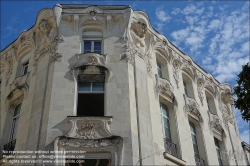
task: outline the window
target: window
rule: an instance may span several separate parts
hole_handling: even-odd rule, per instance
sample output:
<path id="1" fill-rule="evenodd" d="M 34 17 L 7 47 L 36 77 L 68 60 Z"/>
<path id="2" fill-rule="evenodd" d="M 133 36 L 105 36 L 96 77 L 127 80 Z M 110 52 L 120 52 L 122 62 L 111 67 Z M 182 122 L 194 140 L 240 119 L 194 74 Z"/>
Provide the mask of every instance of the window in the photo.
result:
<path id="1" fill-rule="evenodd" d="M 29 62 L 27 62 L 23 64 L 22 67 L 22 75 L 25 75 L 26 74 L 28 70 L 28 66 Z"/>
<path id="2" fill-rule="evenodd" d="M 170 129 L 170 125 L 169 112 L 167 106 L 161 103 L 160 104 L 161 112 L 163 127 L 164 136 L 167 140 L 171 142 L 171 136 Z"/>
<path id="3" fill-rule="evenodd" d="M 211 112 L 210 108 L 210 104 L 208 100 L 209 99 L 206 99 L 209 112 Z"/>
<path id="4" fill-rule="evenodd" d="M 216 150 L 217 155 L 218 159 L 219 165 L 222 166 L 222 161 L 221 154 L 220 150 L 219 141 L 218 139 L 214 137 L 214 139 Z"/>
<path id="5" fill-rule="evenodd" d="M 185 81 L 183 81 L 184 89 L 185 94 L 188 96 L 188 92 L 187 85 Z"/>
<path id="6" fill-rule="evenodd" d="M 21 104 L 19 104 L 15 107 L 14 112 L 13 119 L 10 133 L 9 142 L 11 142 L 15 140 L 16 138 L 16 136 L 18 125 L 20 114 L 21 108 Z"/>
<path id="7" fill-rule="evenodd" d="M 80 81 L 78 83 L 78 100 L 77 111 L 77 115 L 84 116 L 104 116 L 104 81 L 92 81 L 88 82 Z"/>
<path id="8" fill-rule="evenodd" d="M 195 155 L 195 156 L 199 157 L 199 153 L 198 149 L 197 138 L 196 134 L 195 125 L 193 123 L 189 122 L 191 133 L 192 142 Z"/>
<path id="9" fill-rule="evenodd" d="M 88 40 L 84 40 L 83 43 L 83 53 L 87 53 L 94 52 L 100 54 L 101 54 L 101 43 L 103 42 L 96 40 L 98 41 Z"/>
<path id="10" fill-rule="evenodd" d="M 161 65 L 157 60 L 157 73 L 160 78 L 162 78 L 162 69 Z"/>

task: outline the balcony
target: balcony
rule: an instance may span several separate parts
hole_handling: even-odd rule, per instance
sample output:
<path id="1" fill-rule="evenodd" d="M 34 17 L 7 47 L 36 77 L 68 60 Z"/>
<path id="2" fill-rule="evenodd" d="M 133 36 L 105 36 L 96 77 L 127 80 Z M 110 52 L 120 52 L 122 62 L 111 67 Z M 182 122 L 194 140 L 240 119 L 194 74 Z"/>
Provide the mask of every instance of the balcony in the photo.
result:
<path id="1" fill-rule="evenodd" d="M 197 156 L 195 156 L 195 160 L 196 166 L 205 166 L 205 164 L 204 160 L 200 158 Z"/>
<path id="2" fill-rule="evenodd" d="M 203 119 L 199 110 L 199 105 L 196 101 L 195 99 L 191 98 L 184 94 L 185 102 L 185 106 L 184 108 L 188 115 L 190 116 L 194 119 L 201 123 L 203 122 Z"/>
<path id="3" fill-rule="evenodd" d="M 173 143 L 169 141 L 165 138 L 164 137 L 164 141 L 165 151 L 169 154 L 170 154 L 175 157 L 178 158 L 177 155 L 177 153 L 176 144 Z"/>
<path id="4" fill-rule="evenodd" d="M 223 137 L 224 130 L 223 127 L 222 121 L 217 115 L 210 113 L 210 124 L 211 128 L 213 131 L 214 136 L 221 141 L 222 141 Z"/>
<path id="5" fill-rule="evenodd" d="M 4 153 L 2 154 L 7 155 L 13 154 L 11 153 L 14 151 L 16 142 L 16 138 L 15 140 L 13 140 L 10 142 L 4 145 L 3 149 Z"/>
<path id="6" fill-rule="evenodd" d="M 159 93 L 159 92 L 163 94 L 163 95 L 167 95 L 171 97 L 173 97 L 173 87 L 172 85 L 167 79 L 161 78 L 157 75 L 155 75 L 156 77 L 156 87 L 155 87 L 157 92 Z"/>

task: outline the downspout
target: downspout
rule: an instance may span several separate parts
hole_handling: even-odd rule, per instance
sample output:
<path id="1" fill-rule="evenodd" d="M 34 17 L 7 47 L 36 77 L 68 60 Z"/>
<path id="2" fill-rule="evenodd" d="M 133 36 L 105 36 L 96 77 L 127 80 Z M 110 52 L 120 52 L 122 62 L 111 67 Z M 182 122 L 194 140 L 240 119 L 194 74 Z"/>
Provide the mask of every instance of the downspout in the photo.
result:
<path id="1" fill-rule="evenodd" d="M 230 141 L 232 148 L 233 152 L 236 165 L 237 166 L 238 166 L 237 157 L 236 159 L 235 149 L 234 149 L 232 140 L 231 135 L 228 124 L 227 127 L 229 135 Z M 227 123 L 228 123 L 228 122 L 227 121 Z"/>
<path id="2" fill-rule="evenodd" d="M 44 91 L 43 100 L 44 98 L 42 105 L 42 109 L 40 118 L 40 122 L 38 134 L 38 138 L 36 150 L 38 151 L 39 150 L 40 140 L 41 135 L 42 123 L 43 115 L 44 117 L 45 104 L 47 93 L 48 78 L 49 74 L 50 66 L 50 55 L 48 58 L 48 65 L 46 75 L 45 84 Z M 37 152 L 36 157 L 37 159 L 39 154 Z M 37 165 L 37 163 L 34 164 Z"/>
<path id="3" fill-rule="evenodd" d="M 136 106 L 137 122 L 138 137 L 139 151 L 139 160 L 140 166 L 142 166 L 142 157 L 141 150 L 142 152 L 141 147 L 141 142 L 140 127 L 140 123 L 138 104 L 138 96 L 137 89 L 136 70 L 136 64 L 135 60 L 136 61 L 134 57 L 134 65 L 133 70 L 134 74 L 134 78 L 135 94 L 135 100 Z"/>

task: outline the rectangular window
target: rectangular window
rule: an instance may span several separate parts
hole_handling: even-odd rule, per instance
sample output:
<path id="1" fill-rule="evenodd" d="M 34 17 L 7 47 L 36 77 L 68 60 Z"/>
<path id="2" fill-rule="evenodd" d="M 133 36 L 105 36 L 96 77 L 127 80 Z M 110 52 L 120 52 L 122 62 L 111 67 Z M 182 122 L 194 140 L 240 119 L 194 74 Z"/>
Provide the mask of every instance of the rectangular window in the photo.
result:
<path id="1" fill-rule="evenodd" d="M 208 100 L 207 98 L 207 103 L 208 109 L 211 113 L 210 106 L 210 105 Z"/>
<path id="2" fill-rule="evenodd" d="M 214 137 L 214 139 L 216 150 L 218 161 L 220 166 L 222 166 L 222 161 L 221 154 L 220 150 L 219 141 L 218 139 Z"/>
<path id="3" fill-rule="evenodd" d="M 171 142 L 171 136 L 170 127 L 170 123 L 169 114 L 167 106 L 161 103 L 160 102 L 161 113 L 163 126 L 164 136 L 167 140 Z"/>
<path id="4" fill-rule="evenodd" d="M 102 50 L 101 48 L 102 42 L 97 40 L 84 40 L 83 43 L 83 53 L 88 53 L 92 52 L 96 53 L 101 54 Z"/>
<path id="5" fill-rule="evenodd" d="M 29 62 L 28 62 L 24 64 L 23 63 L 22 70 L 22 75 L 25 75 L 27 73 L 28 69 Z"/>
<path id="6" fill-rule="evenodd" d="M 157 72 L 159 77 L 162 78 L 162 70 L 161 65 L 157 60 Z"/>
<path id="7" fill-rule="evenodd" d="M 195 155 L 195 156 L 199 157 L 199 154 L 198 147 L 196 134 L 195 125 L 193 123 L 189 122 L 191 134 L 192 142 Z"/>
<path id="8" fill-rule="evenodd" d="M 9 142 L 10 142 L 16 139 L 16 136 L 18 125 L 20 114 L 21 108 L 21 104 L 20 104 L 16 106 L 14 110 L 13 119 L 10 133 Z"/>
<path id="9" fill-rule="evenodd" d="M 188 92 L 187 85 L 185 81 L 183 81 L 184 89 L 185 94 L 188 96 Z"/>
<path id="10" fill-rule="evenodd" d="M 77 115 L 80 116 L 104 116 L 104 82 L 78 82 L 78 98 Z"/>

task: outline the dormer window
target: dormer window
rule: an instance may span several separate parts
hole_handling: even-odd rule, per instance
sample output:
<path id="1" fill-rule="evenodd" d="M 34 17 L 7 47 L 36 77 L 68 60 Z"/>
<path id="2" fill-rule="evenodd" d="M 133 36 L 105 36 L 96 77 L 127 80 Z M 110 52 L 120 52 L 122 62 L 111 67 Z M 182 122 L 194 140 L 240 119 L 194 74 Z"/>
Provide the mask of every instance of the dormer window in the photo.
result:
<path id="1" fill-rule="evenodd" d="M 84 40 L 83 43 L 83 53 L 88 53 L 92 52 L 100 54 L 102 53 L 101 44 L 102 42 L 98 40 Z"/>

